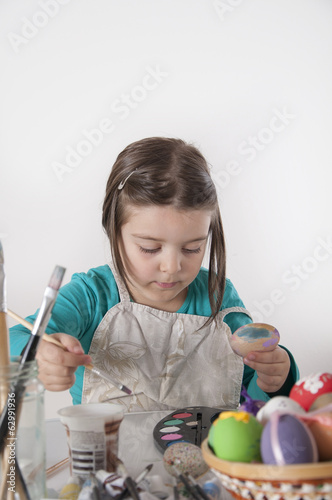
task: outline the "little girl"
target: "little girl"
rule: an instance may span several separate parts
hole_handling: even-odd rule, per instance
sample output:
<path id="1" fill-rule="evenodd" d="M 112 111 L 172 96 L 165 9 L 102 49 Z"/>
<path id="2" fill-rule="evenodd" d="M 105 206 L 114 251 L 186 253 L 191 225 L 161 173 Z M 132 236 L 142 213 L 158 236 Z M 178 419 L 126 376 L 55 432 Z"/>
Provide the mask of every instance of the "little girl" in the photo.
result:
<path id="1" fill-rule="evenodd" d="M 196 148 L 180 140 L 168 138 L 147 138 L 129 145 L 117 158 L 107 183 L 102 222 L 110 241 L 112 263 L 73 276 L 71 282 L 61 288 L 47 330 L 67 348 L 67 352 L 42 340 L 38 352 L 39 376 L 47 390 L 58 391 L 70 388 L 74 404 L 109 401 L 124 404 L 127 411 L 167 409 L 198 405 L 235 409 L 239 403 L 242 382 L 252 397 L 264 400 L 275 394 L 287 395 L 298 377 L 297 367 L 289 351 L 280 346 L 269 352 L 252 352 L 243 360 L 231 350 L 229 340 L 232 333 L 251 319 L 231 282 L 225 275 L 225 243 L 216 190 L 205 159 Z M 91 361 L 132 390 L 134 395 L 128 396 L 83 367 Z M 24 327 L 16 326 L 10 330 L 12 354 L 20 354 L 30 334 Z M 201 267 L 206 250 L 209 255 L 209 270 Z M 35 315 L 27 319 L 33 323 Z"/>

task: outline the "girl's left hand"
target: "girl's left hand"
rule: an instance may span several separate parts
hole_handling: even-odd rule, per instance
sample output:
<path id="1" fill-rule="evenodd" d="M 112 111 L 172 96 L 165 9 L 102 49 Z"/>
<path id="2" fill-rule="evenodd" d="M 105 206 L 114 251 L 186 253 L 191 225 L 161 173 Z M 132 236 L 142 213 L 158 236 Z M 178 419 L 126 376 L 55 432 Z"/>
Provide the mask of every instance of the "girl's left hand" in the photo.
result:
<path id="1" fill-rule="evenodd" d="M 277 345 L 273 351 L 253 351 L 247 354 L 247 355 L 244 359 L 244 363 L 249 366 L 257 372 L 257 385 L 265 392 L 272 393 L 278 391 L 283 385 L 287 378 L 290 368 L 290 360 L 287 352 Z"/>

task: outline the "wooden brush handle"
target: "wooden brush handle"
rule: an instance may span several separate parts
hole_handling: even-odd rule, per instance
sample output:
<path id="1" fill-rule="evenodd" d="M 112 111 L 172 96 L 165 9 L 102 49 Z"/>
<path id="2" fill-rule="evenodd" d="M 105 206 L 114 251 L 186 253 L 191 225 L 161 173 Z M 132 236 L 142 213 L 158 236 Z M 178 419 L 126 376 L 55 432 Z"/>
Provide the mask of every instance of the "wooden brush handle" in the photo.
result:
<path id="1" fill-rule="evenodd" d="M 10 360 L 9 351 L 9 340 L 7 324 L 6 319 L 6 313 L 4 312 L 0 312 L 0 343 L 1 347 L 0 352 L 0 366 L 4 366 L 9 364 Z"/>
<path id="2" fill-rule="evenodd" d="M 0 312 L 0 367 L 3 368 L 9 365 L 10 361 L 9 350 L 9 340 L 7 324 L 6 319 L 6 312 Z M 0 384 L 0 413 L 1 415 L 3 410 L 6 405 L 8 394 L 8 384 L 2 380 Z"/>
<path id="3" fill-rule="evenodd" d="M 32 331 L 33 327 L 33 324 L 32 324 L 12 311 L 8 309 L 7 311 L 8 315 L 17 321 L 23 326 L 31 331 Z M 57 340 L 44 333 L 42 337 L 42 339 L 50 343 L 52 343 L 56 345 L 66 351 L 66 347 Z"/>
<path id="4" fill-rule="evenodd" d="M 33 325 L 29 322 L 12 311 L 8 309 L 7 312 L 8 315 L 17 321 L 23 326 L 24 326 L 31 331 L 32 331 L 33 327 Z M 59 341 L 55 339 L 47 334 L 43 333 L 42 339 L 59 347 L 65 351 L 67 351 L 67 348 Z M 85 367 L 90 370 L 94 368 L 92 364 L 85 365 Z"/>

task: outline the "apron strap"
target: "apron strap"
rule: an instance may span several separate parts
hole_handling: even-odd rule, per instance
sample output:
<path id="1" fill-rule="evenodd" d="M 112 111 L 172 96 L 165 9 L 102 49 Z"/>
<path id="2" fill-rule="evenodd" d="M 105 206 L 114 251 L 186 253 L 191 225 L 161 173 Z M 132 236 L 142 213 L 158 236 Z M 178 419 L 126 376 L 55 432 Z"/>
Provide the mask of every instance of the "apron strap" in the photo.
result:
<path id="1" fill-rule="evenodd" d="M 224 319 L 229 313 L 238 312 L 246 314 L 252 321 L 253 319 L 249 311 L 244 308 L 238 306 L 234 306 L 234 307 L 224 309 L 219 312 L 219 318 L 223 321 Z"/>
<path id="2" fill-rule="evenodd" d="M 125 284 L 116 271 L 114 265 L 112 261 L 109 261 L 109 266 L 112 272 L 117 285 L 120 297 L 120 302 L 130 302 L 130 296 Z"/>

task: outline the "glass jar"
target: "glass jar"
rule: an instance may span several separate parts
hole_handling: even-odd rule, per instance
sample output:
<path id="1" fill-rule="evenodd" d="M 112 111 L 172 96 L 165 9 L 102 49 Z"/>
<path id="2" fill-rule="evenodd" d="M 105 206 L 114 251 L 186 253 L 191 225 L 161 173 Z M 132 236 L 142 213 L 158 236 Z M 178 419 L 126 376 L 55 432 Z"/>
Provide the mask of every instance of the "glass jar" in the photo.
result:
<path id="1" fill-rule="evenodd" d="M 2 413 L 7 409 L 6 418 L 8 422 L 8 430 L 1 455 L 1 483 L 0 498 L 14 498 L 15 493 L 19 493 L 21 500 L 28 498 L 25 488 L 28 490 L 31 500 L 39 500 L 46 496 L 45 454 L 45 429 L 44 406 L 44 388 L 38 378 L 38 369 L 36 361 L 27 362 L 22 370 L 20 366 L 20 357 L 11 357 L 10 365 L 0 367 L 0 401 Z M 20 402 L 16 402 L 13 387 L 19 376 L 25 387 L 25 392 Z"/>

